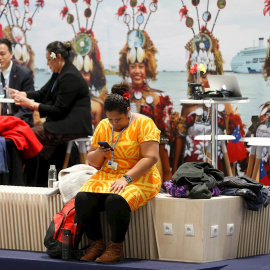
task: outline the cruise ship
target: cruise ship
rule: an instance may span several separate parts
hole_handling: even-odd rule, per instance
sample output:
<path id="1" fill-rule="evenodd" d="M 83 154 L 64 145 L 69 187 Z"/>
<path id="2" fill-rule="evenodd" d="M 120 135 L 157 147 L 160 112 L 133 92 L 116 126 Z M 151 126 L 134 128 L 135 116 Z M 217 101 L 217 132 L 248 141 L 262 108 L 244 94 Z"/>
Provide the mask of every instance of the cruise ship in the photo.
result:
<path id="1" fill-rule="evenodd" d="M 236 56 L 232 58 L 231 64 L 231 68 L 233 72 L 238 73 L 260 73 L 262 70 L 264 63 L 266 55 L 267 49 L 263 44 L 264 38 L 259 38 L 259 46 L 255 46 L 247 48 L 239 52 Z"/>

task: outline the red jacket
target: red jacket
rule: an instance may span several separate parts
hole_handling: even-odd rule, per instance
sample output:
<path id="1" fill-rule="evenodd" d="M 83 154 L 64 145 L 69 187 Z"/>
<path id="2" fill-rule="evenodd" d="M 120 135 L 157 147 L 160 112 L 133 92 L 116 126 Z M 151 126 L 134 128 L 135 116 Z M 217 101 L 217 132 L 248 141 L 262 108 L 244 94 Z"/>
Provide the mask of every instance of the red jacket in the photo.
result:
<path id="1" fill-rule="evenodd" d="M 12 116 L 0 116 L 0 136 L 7 138 L 12 139 L 16 146 L 18 150 L 21 150 L 22 156 L 26 159 L 32 157 L 36 155 L 40 152 L 43 147 L 43 146 L 39 141 L 27 123 L 20 119 L 20 118 Z"/>

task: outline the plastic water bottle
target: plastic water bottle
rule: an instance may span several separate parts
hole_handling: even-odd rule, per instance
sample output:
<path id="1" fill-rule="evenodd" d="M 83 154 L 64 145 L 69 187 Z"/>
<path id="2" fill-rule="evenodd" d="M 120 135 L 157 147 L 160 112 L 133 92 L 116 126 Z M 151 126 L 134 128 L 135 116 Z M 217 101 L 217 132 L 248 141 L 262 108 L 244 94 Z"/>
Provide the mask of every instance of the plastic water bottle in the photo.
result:
<path id="1" fill-rule="evenodd" d="M 72 237 L 71 230 L 66 229 L 62 229 L 62 260 L 66 260 L 64 261 L 71 260 L 72 258 Z"/>
<path id="2" fill-rule="evenodd" d="M 55 165 L 50 165 L 50 167 L 48 173 L 48 188 L 53 188 L 54 186 L 54 184 L 57 180 L 57 171 L 55 167 Z"/>

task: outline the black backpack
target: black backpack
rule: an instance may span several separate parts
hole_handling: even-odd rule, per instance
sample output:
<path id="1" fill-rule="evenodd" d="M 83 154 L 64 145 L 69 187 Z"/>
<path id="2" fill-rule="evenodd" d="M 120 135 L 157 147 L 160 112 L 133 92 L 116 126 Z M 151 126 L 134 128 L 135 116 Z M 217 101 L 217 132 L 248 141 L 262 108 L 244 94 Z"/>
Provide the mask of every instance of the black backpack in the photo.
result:
<path id="1" fill-rule="evenodd" d="M 53 258 L 61 258 L 62 252 L 62 236 L 63 234 L 62 229 L 66 229 L 71 231 L 72 242 L 71 246 L 72 256 L 78 260 L 81 254 L 79 249 L 78 251 L 78 246 L 80 241 L 82 237 L 83 231 L 80 223 L 78 223 L 75 211 L 75 199 L 72 199 L 64 206 L 61 212 L 57 212 L 50 224 L 45 236 L 44 240 L 44 244 L 47 249 L 46 251 L 49 256 Z"/>

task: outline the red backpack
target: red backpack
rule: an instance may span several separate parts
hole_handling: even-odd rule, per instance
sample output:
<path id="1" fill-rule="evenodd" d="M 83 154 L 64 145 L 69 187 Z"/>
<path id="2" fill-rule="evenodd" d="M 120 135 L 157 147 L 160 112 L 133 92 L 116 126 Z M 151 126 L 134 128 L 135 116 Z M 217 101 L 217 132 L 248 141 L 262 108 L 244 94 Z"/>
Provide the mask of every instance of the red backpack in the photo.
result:
<path id="1" fill-rule="evenodd" d="M 47 249 L 46 251 L 49 256 L 53 258 L 61 258 L 62 252 L 62 233 L 63 235 L 62 229 L 66 229 L 71 231 L 72 238 L 72 242 L 71 246 L 73 257 L 77 258 L 78 250 L 78 246 L 80 241 L 82 237 L 83 231 L 81 227 L 81 224 L 77 222 L 75 210 L 75 199 L 72 199 L 64 206 L 61 212 L 57 212 L 50 224 L 45 236 L 44 240 L 44 244 Z"/>

